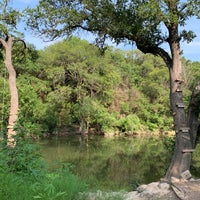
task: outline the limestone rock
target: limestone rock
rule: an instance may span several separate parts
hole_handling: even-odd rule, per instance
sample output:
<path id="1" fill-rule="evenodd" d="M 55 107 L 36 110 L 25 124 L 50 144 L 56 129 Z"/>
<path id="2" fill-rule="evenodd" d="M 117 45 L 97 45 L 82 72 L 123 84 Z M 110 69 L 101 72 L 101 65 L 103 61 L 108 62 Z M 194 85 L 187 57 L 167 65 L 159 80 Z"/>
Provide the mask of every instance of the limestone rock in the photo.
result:
<path id="1" fill-rule="evenodd" d="M 172 184 L 172 188 L 176 194 L 179 198 L 179 199 L 184 200 L 199 200 L 200 198 L 200 181 L 196 180 L 197 181 L 186 181 L 182 182 L 184 181 L 174 182 Z"/>
<path id="2" fill-rule="evenodd" d="M 93 200 L 112 199 L 116 199 L 120 197 L 124 200 L 200 200 L 200 180 L 196 180 L 190 179 L 190 181 L 185 180 L 181 179 L 172 178 L 173 183 L 172 181 L 169 185 L 169 183 L 161 182 L 154 182 L 146 185 L 142 185 L 138 187 L 136 191 L 128 192 L 107 192 L 97 191 L 94 193 L 81 194 L 80 196 L 80 200 L 84 199 L 89 200 Z"/>

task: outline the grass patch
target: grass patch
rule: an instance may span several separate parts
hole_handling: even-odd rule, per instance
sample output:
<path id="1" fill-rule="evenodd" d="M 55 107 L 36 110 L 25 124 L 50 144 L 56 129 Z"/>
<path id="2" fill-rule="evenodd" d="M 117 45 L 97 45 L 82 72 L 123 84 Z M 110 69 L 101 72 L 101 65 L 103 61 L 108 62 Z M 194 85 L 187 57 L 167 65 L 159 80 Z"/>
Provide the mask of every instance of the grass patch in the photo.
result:
<path id="1" fill-rule="evenodd" d="M 53 173 L 48 173 L 42 178 L 37 180 L 33 177 L 29 177 L 29 178 L 10 173 L 8 174 L 0 174 L 0 200 L 25 200 L 30 199 L 57 200 L 55 199 L 64 200 L 74 200 L 78 198 L 79 192 L 83 192 L 88 188 L 85 182 L 81 180 L 76 176 L 69 172 L 64 172 L 60 173 L 52 172 Z"/>
<path id="2" fill-rule="evenodd" d="M 25 141 L 18 139 L 16 148 L 9 148 L 2 142 L 0 149 L 0 200 L 32 200 L 36 199 L 49 200 L 74 200 L 78 199 L 80 192 L 86 191 L 88 187 L 85 181 L 82 180 L 71 172 L 69 165 L 65 165 L 52 171 L 49 171 L 46 165 L 43 163 L 38 150 L 35 146 Z"/>

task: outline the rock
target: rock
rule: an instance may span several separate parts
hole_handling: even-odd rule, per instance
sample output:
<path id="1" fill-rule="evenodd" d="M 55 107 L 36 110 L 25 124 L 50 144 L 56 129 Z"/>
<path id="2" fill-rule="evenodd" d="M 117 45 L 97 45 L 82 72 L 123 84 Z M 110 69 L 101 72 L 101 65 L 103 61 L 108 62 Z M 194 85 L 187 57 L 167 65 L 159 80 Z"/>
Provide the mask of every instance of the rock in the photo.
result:
<path id="1" fill-rule="evenodd" d="M 170 191 L 170 185 L 168 183 L 154 182 L 152 183 L 151 183 L 147 185 L 141 185 L 139 188 L 138 186 L 137 190 L 140 194 L 141 192 L 140 196 L 151 196 L 156 195 L 158 197 L 163 196 L 169 193 Z"/>
<path id="2" fill-rule="evenodd" d="M 162 200 L 161 199 L 165 200 L 169 199 L 170 200 L 174 199 L 171 194 L 172 192 L 170 185 L 167 183 L 158 182 L 154 182 L 147 185 L 142 185 L 138 187 L 136 191 L 132 192 L 129 193 L 124 196 L 124 200 L 141 200 L 158 199 Z"/>
<path id="3" fill-rule="evenodd" d="M 132 200 L 192 200 L 199 200 L 200 198 L 200 180 L 192 181 L 187 181 L 180 179 L 172 178 L 173 182 L 174 183 L 159 182 L 155 182 L 148 184 L 139 186 L 136 190 L 137 191 L 127 192 L 103 192 L 99 190 L 94 193 L 85 193 L 87 194 L 81 193 L 80 196 L 80 200 L 84 199 L 89 200 L 115 199 Z"/>
<path id="4" fill-rule="evenodd" d="M 138 187 L 137 190 L 139 193 L 140 193 L 146 190 L 147 189 L 147 185 L 142 185 Z"/>
<path id="5" fill-rule="evenodd" d="M 179 181 L 181 180 L 175 177 L 171 177 L 171 183 L 181 182 Z"/>
<path id="6" fill-rule="evenodd" d="M 167 183 L 159 183 L 158 187 L 162 190 L 169 191 L 170 189 L 170 185 Z"/>
<path id="7" fill-rule="evenodd" d="M 173 190 L 179 198 L 179 199 L 184 200 L 199 200 L 200 198 L 200 182 L 198 181 L 179 181 L 181 182 L 176 182 L 172 183 L 172 188 Z"/>
<path id="8" fill-rule="evenodd" d="M 136 191 L 132 191 L 134 192 L 130 192 L 124 195 L 124 199 L 127 200 L 141 200 L 141 199 L 138 192 Z"/>

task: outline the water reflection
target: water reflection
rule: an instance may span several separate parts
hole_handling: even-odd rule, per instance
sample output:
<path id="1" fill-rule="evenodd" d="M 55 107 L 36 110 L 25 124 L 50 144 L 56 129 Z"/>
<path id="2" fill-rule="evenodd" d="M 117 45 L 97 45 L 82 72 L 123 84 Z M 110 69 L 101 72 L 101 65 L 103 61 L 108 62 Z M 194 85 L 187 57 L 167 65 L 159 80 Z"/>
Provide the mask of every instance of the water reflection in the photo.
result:
<path id="1" fill-rule="evenodd" d="M 71 163 L 73 172 L 88 180 L 90 185 L 99 187 L 110 190 L 123 189 L 132 189 L 142 183 L 147 183 L 158 180 L 163 177 L 170 161 L 172 149 L 172 139 L 168 138 L 152 137 L 141 137 L 127 138 L 123 137 L 115 138 L 105 138 L 101 136 L 92 136 L 88 137 L 74 136 L 70 136 L 66 137 L 56 137 L 49 139 L 44 139 L 40 142 L 41 144 L 44 157 L 52 167 L 54 162 L 67 163 Z"/>

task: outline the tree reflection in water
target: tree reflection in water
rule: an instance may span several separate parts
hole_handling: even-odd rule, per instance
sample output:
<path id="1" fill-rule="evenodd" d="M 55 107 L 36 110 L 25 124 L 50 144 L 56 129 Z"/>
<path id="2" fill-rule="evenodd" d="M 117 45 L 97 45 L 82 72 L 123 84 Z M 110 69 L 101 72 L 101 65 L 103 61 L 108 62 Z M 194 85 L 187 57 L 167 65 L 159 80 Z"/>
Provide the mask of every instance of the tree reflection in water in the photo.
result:
<path id="1" fill-rule="evenodd" d="M 54 162 L 62 164 L 70 163 L 73 172 L 79 175 L 88 181 L 91 187 L 99 187 L 106 190 L 134 189 L 134 188 L 143 183 L 149 183 L 155 181 L 157 181 L 164 176 L 170 161 L 173 149 L 173 138 L 165 137 L 119 137 L 107 138 L 100 136 L 80 137 L 82 136 L 68 136 L 66 137 L 60 137 L 48 139 L 43 139 L 40 143 L 42 148 L 43 156 L 52 167 Z"/>

